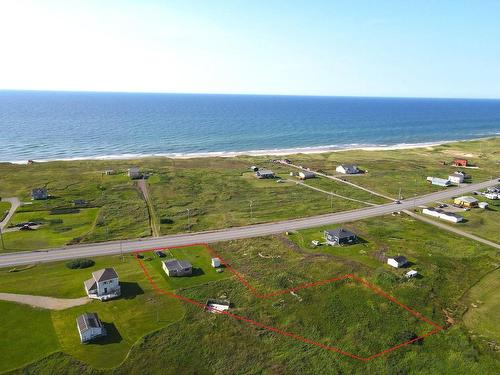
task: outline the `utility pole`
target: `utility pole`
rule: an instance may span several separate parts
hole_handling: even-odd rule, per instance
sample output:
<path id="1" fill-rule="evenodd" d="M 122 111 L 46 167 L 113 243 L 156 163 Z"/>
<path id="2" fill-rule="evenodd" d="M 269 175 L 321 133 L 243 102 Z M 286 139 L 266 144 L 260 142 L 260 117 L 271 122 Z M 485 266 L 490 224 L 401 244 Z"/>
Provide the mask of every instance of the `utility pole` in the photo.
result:
<path id="1" fill-rule="evenodd" d="M 250 215 L 250 219 L 253 220 L 253 200 L 251 200 L 249 201 Z"/>
<path id="2" fill-rule="evenodd" d="M 122 244 L 122 240 L 120 240 L 120 251 L 122 262 L 124 262 L 124 257 Z"/>
<path id="3" fill-rule="evenodd" d="M 333 210 L 333 192 L 330 192 L 330 209 Z"/>
<path id="4" fill-rule="evenodd" d="M 191 228 L 190 227 L 190 208 L 187 208 L 187 215 L 188 227 L 189 232 Z"/>

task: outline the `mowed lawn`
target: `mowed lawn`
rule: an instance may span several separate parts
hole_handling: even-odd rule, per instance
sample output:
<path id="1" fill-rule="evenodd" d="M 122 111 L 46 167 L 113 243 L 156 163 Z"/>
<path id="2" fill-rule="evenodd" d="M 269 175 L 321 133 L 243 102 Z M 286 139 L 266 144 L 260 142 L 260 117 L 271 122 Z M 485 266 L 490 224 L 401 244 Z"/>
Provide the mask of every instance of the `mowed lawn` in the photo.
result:
<path id="1" fill-rule="evenodd" d="M 467 327 L 471 329 L 475 333 L 490 339 L 496 340 L 497 343 L 500 342 L 500 327 L 499 323 L 500 311 L 500 299 L 498 295 L 498 291 L 500 287 L 500 270 L 498 269 L 485 277 L 469 291 L 466 297 L 468 304 L 468 309 L 464 316 L 464 321 Z"/>
<path id="2" fill-rule="evenodd" d="M 4 219 L 8 212 L 11 206 L 10 202 L 0 201 L 0 221 L 2 221 Z"/>
<path id="3" fill-rule="evenodd" d="M 2 339 L 6 342 L 18 342 L 21 336 L 25 342 L 36 343 L 40 334 L 47 335 L 47 339 L 40 341 L 42 345 L 36 344 L 37 350 L 23 350 L 15 345 L 2 347 L 2 353 L 5 357 L 2 363 L 3 369 L 10 369 L 18 367 L 45 356 L 55 351 L 62 351 L 95 368 L 109 368 L 118 366 L 125 358 L 130 349 L 142 336 L 166 326 L 182 318 L 184 309 L 180 302 L 174 299 L 166 299 L 154 292 L 152 288 L 135 258 L 130 255 L 123 258 L 119 256 L 96 258 L 96 266 L 82 270 L 70 270 L 61 262 L 40 265 L 15 272 L 0 269 L 0 292 L 6 292 L 72 298 L 85 296 L 83 281 L 91 277 L 92 271 L 105 267 L 114 267 L 119 276 L 123 295 L 117 299 L 105 302 L 93 301 L 85 305 L 60 311 L 47 311 L 10 303 L 0 304 L 8 313 L 13 306 L 19 310 L 12 320 L 2 319 Z M 76 317 L 85 311 L 96 312 L 105 324 L 109 334 L 106 338 L 87 345 L 81 345 L 76 327 Z M 33 317 L 37 319 L 41 328 L 35 328 L 29 320 Z M 51 331 L 56 340 L 49 341 Z M 13 309 L 12 314 L 17 310 Z"/>
<path id="4" fill-rule="evenodd" d="M 82 237 L 89 233 L 93 229 L 99 212 L 99 208 L 83 208 L 74 213 L 60 214 L 53 214 L 49 211 L 33 211 L 17 212 L 10 221 L 9 225 L 13 225 L 29 221 L 42 222 L 42 226 L 38 229 L 30 230 L 22 230 L 4 233 L 5 252 L 21 251 L 62 246 L 72 242 L 76 243 L 80 242 Z"/>

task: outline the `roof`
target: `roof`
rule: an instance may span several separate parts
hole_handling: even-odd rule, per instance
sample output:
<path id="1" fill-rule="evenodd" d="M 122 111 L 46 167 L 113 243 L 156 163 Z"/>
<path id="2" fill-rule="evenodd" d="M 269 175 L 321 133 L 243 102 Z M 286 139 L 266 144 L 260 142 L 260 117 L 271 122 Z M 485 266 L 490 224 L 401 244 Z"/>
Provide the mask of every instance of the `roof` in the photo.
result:
<path id="1" fill-rule="evenodd" d="M 455 199 L 460 201 L 470 203 L 475 203 L 479 201 L 475 198 L 471 196 L 462 196 L 455 198 Z"/>
<path id="2" fill-rule="evenodd" d="M 256 172 L 261 175 L 266 174 L 274 174 L 274 172 L 268 169 L 262 169 Z"/>
<path id="3" fill-rule="evenodd" d="M 32 193 L 45 193 L 47 192 L 47 188 L 41 187 L 43 188 L 36 188 L 32 189 Z"/>
<path id="4" fill-rule="evenodd" d="M 90 291 L 91 290 L 96 289 L 96 283 L 94 279 L 95 278 L 92 278 L 85 281 L 84 282 L 85 288 Z"/>
<path id="5" fill-rule="evenodd" d="M 173 259 L 169 259 L 162 262 L 164 263 L 166 268 L 170 271 L 181 271 L 186 268 L 192 268 L 192 266 L 189 262 L 181 260 Z"/>
<path id="6" fill-rule="evenodd" d="M 315 176 L 315 173 L 310 171 L 304 170 L 303 170 L 299 172 L 299 174 L 301 173 L 305 176 Z"/>
<path id="7" fill-rule="evenodd" d="M 97 313 L 89 313 L 87 312 L 77 317 L 77 325 L 80 332 L 84 331 L 91 328 L 100 328 L 102 327 L 102 323 L 98 317 Z"/>
<path id="8" fill-rule="evenodd" d="M 348 230 L 341 228 L 337 228 L 332 230 L 327 230 L 324 232 L 330 235 L 330 236 L 337 237 L 340 239 L 343 238 L 348 238 L 353 236 L 357 236 L 354 233 Z"/>
<path id="9" fill-rule="evenodd" d="M 114 279 L 119 277 L 114 269 L 115 268 L 106 268 L 93 272 L 92 275 L 93 277 L 96 282 L 99 282 Z"/>
<path id="10" fill-rule="evenodd" d="M 455 172 L 449 176 L 464 177 L 465 175 L 465 173 L 461 171 L 457 171 Z"/>
<path id="11" fill-rule="evenodd" d="M 398 264 L 402 263 L 404 263 L 402 264 L 407 263 L 407 258 L 403 256 L 396 256 L 391 258 L 394 259 Z"/>
<path id="12" fill-rule="evenodd" d="M 138 167 L 131 167 L 127 170 L 130 172 L 139 172 L 140 170 L 140 168 Z"/>

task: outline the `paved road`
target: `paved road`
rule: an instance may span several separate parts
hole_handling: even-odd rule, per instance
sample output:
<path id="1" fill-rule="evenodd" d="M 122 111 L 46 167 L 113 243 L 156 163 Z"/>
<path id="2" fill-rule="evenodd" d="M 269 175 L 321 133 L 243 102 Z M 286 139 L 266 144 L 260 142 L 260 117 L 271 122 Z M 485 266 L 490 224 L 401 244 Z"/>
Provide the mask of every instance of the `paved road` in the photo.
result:
<path id="1" fill-rule="evenodd" d="M 253 225 L 206 232 L 190 233 L 135 240 L 123 241 L 120 246 L 120 241 L 95 244 L 70 246 L 49 250 L 12 253 L 0 255 L 0 267 L 10 267 L 10 266 L 69 259 L 77 257 L 86 257 L 102 255 L 120 254 L 121 248 L 123 252 L 131 252 L 137 250 L 197 243 L 207 243 L 263 236 L 289 231 L 358 220 L 388 214 L 396 210 L 400 211 L 418 206 L 464 194 L 471 191 L 484 189 L 498 184 L 498 178 L 492 180 L 458 187 L 445 189 L 439 192 L 417 197 L 414 199 L 404 200 L 399 204 L 392 203 L 343 212 L 285 221 Z"/>
<path id="2" fill-rule="evenodd" d="M 6 216 L 3 221 L 0 222 L 0 230 L 1 230 L 5 227 L 12 217 L 17 209 L 21 204 L 20 200 L 18 198 L 12 197 L 14 198 L 3 198 L 0 200 L 10 202 L 11 206 L 9 212 Z"/>
<path id="3" fill-rule="evenodd" d="M 407 210 L 403 211 L 410 216 L 416 219 L 430 224 L 459 235 L 482 243 L 491 246 L 495 248 L 500 249 L 500 245 L 494 242 L 480 237 L 462 230 L 426 217 L 419 215 Z"/>

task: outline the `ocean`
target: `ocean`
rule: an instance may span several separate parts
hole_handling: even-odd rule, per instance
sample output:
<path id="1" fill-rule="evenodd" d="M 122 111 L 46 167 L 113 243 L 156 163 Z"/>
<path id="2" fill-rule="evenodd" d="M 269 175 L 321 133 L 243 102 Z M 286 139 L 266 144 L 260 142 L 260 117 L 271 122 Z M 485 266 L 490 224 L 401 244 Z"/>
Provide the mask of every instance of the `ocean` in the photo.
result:
<path id="1" fill-rule="evenodd" d="M 129 158 L 154 155 L 177 157 L 195 156 L 307 152 L 370 147 L 396 147 L 477 138 L 500 134 L 500 100 L 431 99 L 340 97 L 174 94 L 56 92 L 18 91 L 0 91 L 0 161 L 23 162 L 30 159 L 38 161 L 101 158 Z"/>

